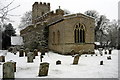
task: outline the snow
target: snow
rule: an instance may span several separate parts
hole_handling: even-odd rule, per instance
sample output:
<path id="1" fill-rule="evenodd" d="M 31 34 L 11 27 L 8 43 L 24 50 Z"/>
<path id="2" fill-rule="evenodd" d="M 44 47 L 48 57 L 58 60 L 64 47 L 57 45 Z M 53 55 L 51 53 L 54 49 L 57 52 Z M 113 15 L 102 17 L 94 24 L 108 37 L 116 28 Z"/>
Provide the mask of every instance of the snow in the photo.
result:
<path id="1" fill-rule="evenodd" d="M 99 54 L 98 50 L 95 50 L 95 53 L 99 55 L 98 56 L 87 54 L 87 57 L 85 57 L 86 53 L 85 55 L 81 55 L 78 65 L 72 65 L 74 57 L 70 56 L 61 55 L 56 53 L 50 52 L 46 53 L 43 59 L 43 62 L 47 62 L 50 63 L 49 68 L 48 76 L 40 77 L 38 77 L 39 67 L 41 62 L 40 61 L 40 53 L 39 51 L 39 55 L 35 58 L 33 63 L 27 63 L 27 57 L 20 57 L 18 56 L 19 52 L 17 52 L 17 55 L 12 54 L 14 53 L 7 52 L 6 59 L 6 61 L 8 61 L 12 60 L 17 62 L 17 72 L 15 72 L 15 77 L 18 78 L 118 78 L 118 50 L 113 50 L 111 55 L 112 59 L 113 60 L 107 60 L 107 56 L 111 56 L 108 54 L 101 56 Z M 2 70 L 3 64 L 1 61 L 0 70 L 0 78 L 2 78 Z M 61 60 L 61 65 L 56 65 L 56 61 L 59 60 Z M 102 59 L 104 63 L 104 65 L 101 65 L 99 64 Z M 3 54 L 7 51 L 4 52 L 3 50 L 2 54 Z"/>
<path id="2" fill-rule="evenodd" d="M 100 42 L 93 42 L 97 45 L 100 45 Z"/>

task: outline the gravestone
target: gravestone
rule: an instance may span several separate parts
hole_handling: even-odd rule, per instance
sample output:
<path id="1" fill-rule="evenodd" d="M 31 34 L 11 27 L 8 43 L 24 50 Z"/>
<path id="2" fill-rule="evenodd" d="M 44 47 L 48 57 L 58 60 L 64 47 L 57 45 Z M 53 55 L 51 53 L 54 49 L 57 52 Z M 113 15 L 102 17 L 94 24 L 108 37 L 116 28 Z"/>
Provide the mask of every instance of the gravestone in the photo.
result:
<path id="1" fill-rule="evenodd" d="M 12 62 L 7 62 L 3 64 L 3 79 L 6 78 L 14 78 L 15 77 L 14 72 L 14 63 Z"/>
<path id="2" fill-rule="evenodd" d="M 49 63 L 45 62 L 40 64 L 39 72 L 38 76 L 47 76 L 48 74 L 49 67 Z"/>
<path id="3" fill-rule="evenodd" d="M 20 49 L 19 53 L 19 57 L 23 57 L 24 55 L 24 50 L 22 49 Z"/>
<path id="4" fill-rule="evenodd" d="M 26 55 L 30 52 L 29 48 L 26 48 L 25 51 L 25 56 L 28 56 Z"/>
<path id="5" fill-rule="evenodd" d="M 102 48 L 98 48 L 99 53 L 101 56 L 103 49 Z"/>
<path id="6" fill-rule="evenodd" d="M 5 56 L 0 56 L 0 62 L 5 62 Z"/>
<path id="7" fill-rule="evenodd" d="M 29 52 L 27 55 L 27 61 L 28 63 L 32 63 L 33 61 L 34 56 L 33 52 Z"/>
<path id="8" fill-rule="evenodd" d="M 56 60 L 56 65 L 62 64 L 61 63 L 61 61 L 59 59 L 57 62 Z"/>
<path id="9" fill-rule="evenodd" d="M 14 68 L 14 72 L 16 72 L 16 62 L 13 62 Z"/>
<path id="10" fill-rule="evenodd" d="M 103 54 L 99 54 L 102 56 L 103 56 Z"/>
<path id="11" fill-rule="evenodd" d="M 71 56 L 74 57 L 75 53 L 75 52 L 72 48 L 71 52 Z"/>
<path id="12" fill-rule="evenodd" d="M 73 64 L 78 64 L 79 59 L 80 55 L 78 54 L 76 55 L 75 56 L 73 62 Z"/>
<path id="13" fill-rule="evenodd" d="M 45 51 L 43 49 L 41 52 L 41 55 L 45 55 Z"/>
<path id="14" fill-rule="evenodd" d="M 108 50 L 110 55 L 111 53 L 112 55 L 112 49 L 111 48 Z"/>
<path id="15" fill-rule="evenodd" d="M 42 63 L 42 58 L 44 58 L 43 55 L 40 55 L 40 60 Z"/>
<path id="16" fill-rule="evenodd" d="M 14 47 L 12 47 L 12 51 L 10 51 L 16 55 L 17 51 L 18 50 Z"/>
<path id="17" fill-rule="evenodd" d="M 35 56 L 38 56 L 38 50 L 36 48 L 34 51 Z"/>
<path id="18" fill-rule="evenodd" d="M 100 65 L 103 65 L 103 61 L 100 61 Z"/>
<path id="19" fill-rule="evenodd" d="M 107 54 L 107 51 L 105 51 L 105 54 Z"/>
<path id="20" fill-rule="evenodd" d="M 110 56 L 106 58 L 109 60 L 111 60 L 111 56 Z"/>

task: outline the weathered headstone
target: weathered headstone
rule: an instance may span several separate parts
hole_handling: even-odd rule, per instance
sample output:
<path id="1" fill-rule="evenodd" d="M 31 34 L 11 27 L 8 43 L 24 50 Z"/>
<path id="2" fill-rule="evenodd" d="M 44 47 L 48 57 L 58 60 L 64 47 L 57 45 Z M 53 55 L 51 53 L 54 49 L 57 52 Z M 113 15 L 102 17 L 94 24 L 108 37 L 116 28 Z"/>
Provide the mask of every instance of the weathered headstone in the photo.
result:
<path id="1" fill-rule="evenodd" d="M 98 48 L 99 53 L 101 56 L 103 49 L 102 48 Z"/>
<path id="2" fill-rule="evenodd" d="M 33 61 L 34 56 L 33 52 L 29 52 L 27 55 L 27 61 L 28 63 L 32 63 Z"/>
<path id="3" fill-rule="evenodd" d="M 111 56 L 108 56 L 107 59 L 110 60 L 111 60 Z"/>
<path id="4" fill-rule="evenodd" d="M 14 68 L 14 72 L 16 72 L 16 62 L 13 62 Z"/>
<path id="5" fill-rule="evenodd" d="M 25 56 L 28 56 L 26 55 L 30 52 L 29 48 L 26 48 L 25 51 Z"/>
<path id="6" fill-rule="evenodd" d="M 99 54 L 102 56 L 103 56 L 103 54 Z"/>
<path id="7" fill-rule="evenodd" d="M 109 52 L 109 54 L 112 54 L 112 49 L 110 47 Z"/>
<path id="8" fill-rule="evenodd" d="M 107 54 L 107 51 L 105 51 L 105 54 Z"/>
<path id="9" fill-rule="evenodd" d="M 36 48 L 34 51 L 35 56 L 38 56 L 38 50 Z"/>
<path id="10" fill-rule="evenodd" d="M 22 49 L 20 49 L 19 53 L 19 57 L 23 57 L 24 55 L 24 50 Z"/>
<path id="11" fill-rule="evenodd" d="M 0 62 L 5 62 L 5 56 L 0 56 Z"/>
<path id="12" fill-rule="evenodd" d="M 72 49 L 70 54 L 71 54 L 72 57 L 74 57 L 75 53 L 76 52 Z"/>
<path id="13" fill-rule="evenodd" d="M 43 55 L 40 55 L 40 60 L 42 63 L 42 58 L 44 58 Z"/>
<path id="14" fill-rule="evenodd" d="M 78 54 L 76 55 L 75 56 L 73 62 L 73 64 L 78 64 L 79 59 L 80 55 Z"/>
<path id="15" fill-rule="evenodd" d="M 43 49 L 41 52 L 41 55 L 45 55 L 45 51 Z"/>
<path id="16" fill-rule="evenodd" d="M 103 61 L 100 61 L 100 65 L 103 65 Z"/>
<path id="17" fill-rule="evenodd" d="M 13 52 L 16 56 L 17 51 L 18 50 L 14 47 L 12 47 L 12 54 Z"/>
<path id="18" fill-rule="evenodd" d="M 57 62 L 56 60 L 56 65 L 62 64 L 61 63 L 61 61 L 59 59 Z"/>
<path id="19" fill-rule="evenodd" d="M 45 62 L 46 63 L 41 63 L 40 65 L 39 72 L 38 76 L 47 76 L 48 74 L 49 67 L 49 63 Z"/>
<path id="20" fill-rule="evenodd" d="M 7 62 L 3 64 L 3 79 L 6 78 L 14 78 L 15 74 L 14 76 L 14 63 L 12 62 Z"/>
<path id="21" fill-rule="evenodd" d="M 97 54 L 96 55 L 97 57 Z"/>

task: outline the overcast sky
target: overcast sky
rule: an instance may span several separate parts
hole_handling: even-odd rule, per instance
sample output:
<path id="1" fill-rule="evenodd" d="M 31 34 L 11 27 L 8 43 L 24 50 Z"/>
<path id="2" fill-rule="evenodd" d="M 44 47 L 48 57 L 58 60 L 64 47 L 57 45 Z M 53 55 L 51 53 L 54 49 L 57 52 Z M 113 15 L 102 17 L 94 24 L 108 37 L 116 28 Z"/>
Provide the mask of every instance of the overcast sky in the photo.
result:
<path id="1" fill-rule="evenodd" d="M 35 1 L 40 2 L 47 2 L 48 4 L 48 1 L 51 5 L 51 10 L 55 10 L 56 9 L 60 6 L 61 6 L 61 9 L 66 9 L 73 13 L 83 13 L 88 10 L 97 10 L 95 11 L 99 12 L 100 15 L 106 15 L 108 19 L 112 20 L 115 19 L 117 20 L 118 18 L 118 4 L 119 0 L 15 0 L 13 4 L 9 7 L 11 8 L 14 7 L 18 5 L 20 5 L 20 7 L 10 12 L 10 14 L 20 15 L 22 16 L 16 17 L 11 17 L 15 22 L 12 23 L 14 27 L 16 27 L 17 28 L 19 24 L 20 20 L 20 19 L 25 12 L 31 10 L 32 10 L 32 5 Z M 10 2 L 11 1 L 13 0 L 4 0 L 7 2 L 5 2 L 6 4 Z"/>

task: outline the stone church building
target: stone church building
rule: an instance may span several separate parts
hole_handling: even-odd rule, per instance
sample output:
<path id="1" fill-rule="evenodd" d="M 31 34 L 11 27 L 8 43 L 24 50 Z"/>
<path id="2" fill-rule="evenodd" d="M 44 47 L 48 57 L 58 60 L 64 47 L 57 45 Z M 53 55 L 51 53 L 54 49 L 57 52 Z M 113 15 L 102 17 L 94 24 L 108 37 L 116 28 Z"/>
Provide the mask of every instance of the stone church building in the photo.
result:
<path id="1" fill-rule="evenodd" d="M 45 3 L 39 2 L 41 3 L 35 2 L 32 6 L 32 24 L 27 27 L 24 29 L 20 31 L 22 38 L 23 36 L 24 42 L 24 46 L 28 47 L 33 44 L 36 43 L 39 43 L 39 39 L 43 38 L 43 34 L 42 32 L 45 28 L 46 26 L 49 30 L 48 39 L 48 48 L 53 51 L 64 54 L 69 54 L 73 49 L 75 52 L 79 52 L 80 50 L 84 51 L 83 50 L 87 52 L 87 51 L 91 50 L 92 52 L 94 49 L 94 36 L 95 20 L 92 18 L 86 15 L 80 13 L 65 15 L 63 10 L 59 8 L 60 9 L 56 9 L 56 11 L 50 11 L 50 3 Z M 37 47 L 38 49 L 40 44 L 38 44 Z"/>

